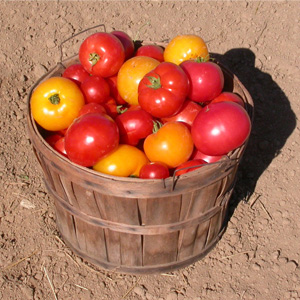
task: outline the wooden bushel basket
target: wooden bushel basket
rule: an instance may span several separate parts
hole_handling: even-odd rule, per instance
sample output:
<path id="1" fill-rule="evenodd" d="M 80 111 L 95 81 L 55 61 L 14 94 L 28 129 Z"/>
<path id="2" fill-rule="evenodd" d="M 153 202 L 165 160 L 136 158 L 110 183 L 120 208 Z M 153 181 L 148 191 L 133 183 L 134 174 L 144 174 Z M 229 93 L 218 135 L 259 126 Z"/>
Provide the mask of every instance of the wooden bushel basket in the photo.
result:
<path id="1" fill-rule="evenodd" d="M 226 215 L 230 197 L 233 190 L 238 166 L 246 146 L 246 143 L 216 163 L 206 165 L 201 168 L 178 177 L 171 177 L 164 180 L 150 180 L 135 178 L 125 178 L 106 175 L 75 164 L 56 152 L 43 138 L 40 129 L 33 120 L 30 109 L 30 100 L 32 92 L 38 84 L 49 77 L 61 75 L 65 67 L 78 61 L 77 55 L 60 63 L 43 77 L 33 86 L 28 98 L 28 127 L 33 149 L 43 170 L 45 184 L 54 201 L 56 212 L 57 226 L 64 241 L 73 251 L 84 259 L 104 269 L 121 273 L 140 274 L 161 273 L 184 267 L 200 259 L 210 251 L 220 239 L 224 231 Z M 253 115 L 253 102 L 251 96 L 235 75 L 221 65 L 225 78 L 225 90 L 234 92 L 241 95 L 251 119 Z"/>

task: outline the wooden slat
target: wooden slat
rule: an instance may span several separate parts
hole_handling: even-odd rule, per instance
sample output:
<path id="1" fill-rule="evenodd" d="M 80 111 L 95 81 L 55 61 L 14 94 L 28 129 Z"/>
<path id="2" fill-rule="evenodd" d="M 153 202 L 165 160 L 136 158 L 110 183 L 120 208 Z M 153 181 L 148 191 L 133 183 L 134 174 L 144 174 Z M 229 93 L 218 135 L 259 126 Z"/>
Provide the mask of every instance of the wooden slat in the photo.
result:
<path id="1" fill-rule="evenodd" d="M 183 239 L 182 245 L 179 254 L 179 259 L 190 256 L 203 249 L 203 243 L 205 243 L 207 232 L 208 227 L 206 222 L 202 222 L 199 226 L 195 226 L 185 229 Z M 214 203 L 214 195 L 218 193 L 220 183 L 216 183 L 204 189 L 199 189 L 195 194 L 194 192 L 193 201 L 190 210 L 186 218 L 191 218 L 204 212 L 213 207 Z"/>
<path id="2" fill-rule="evenodd" d="M 144 235 L 143 252 L 143 263 L 145 266 L 171 262 L 172 261 L 176 261 L 177 255 L 178 233 L 176 231 L 168 234 L 154 235 Z M 146 220 L 142 219 L 143 224 L 149 225 L 168 224 L 174 223 L 179 221 L 180 214 L 181 200 L 181 196 L 173 196 L 175 197 L 147 199 L 147 207 Z"/>

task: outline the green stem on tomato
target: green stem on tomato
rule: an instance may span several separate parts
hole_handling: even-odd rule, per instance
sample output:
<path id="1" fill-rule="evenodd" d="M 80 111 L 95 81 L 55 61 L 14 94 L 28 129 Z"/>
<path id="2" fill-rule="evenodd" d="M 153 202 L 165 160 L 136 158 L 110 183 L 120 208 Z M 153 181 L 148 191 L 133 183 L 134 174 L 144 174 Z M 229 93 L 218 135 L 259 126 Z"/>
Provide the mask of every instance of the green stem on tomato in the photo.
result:
<path id="1" fill-rule="evenodd" d="M 54 94 L 48 98 L 50 102 L 54 105 L 58 105 L 60 103 L 60 99 L 59 94 L 55 93 L 57 94 Z"/>
<path id="2" fill-rule="evenodd" d="M 159 122 L 161 121 L 155 120 L 157 121 L 153 121 L 153 127 L 152 132 L 155 133 L 163 126 L 163 123 Z"/>
<path id="3" fill-rule="evenodd" d="M 147 77 L 150 83 L 151 84 L 146 86 L 153 89 L 157 89 L 161 88 L 161 83 L 160 78 L 157 74 L 157 77 L 151 76 L 149 76 Z"/>
<path id="4" fill-rule="evenodd" d="M 100 57 L 97 53 L 90 53 L 89 56 L 89 60 L 92 64 L 93 67 L 98 61 L 99 61 Z"/>

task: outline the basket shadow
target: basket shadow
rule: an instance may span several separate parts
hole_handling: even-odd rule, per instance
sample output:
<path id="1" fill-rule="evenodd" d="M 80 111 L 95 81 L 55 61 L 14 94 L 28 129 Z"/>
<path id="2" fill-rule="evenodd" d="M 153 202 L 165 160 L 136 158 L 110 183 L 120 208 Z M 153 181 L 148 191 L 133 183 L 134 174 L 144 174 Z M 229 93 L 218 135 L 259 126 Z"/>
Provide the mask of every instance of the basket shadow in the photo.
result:
<path id="1" fill-rule="evenodd" d="M 281 88 L 272 78 L 270 74 L 266 73 L 255 67 L 255 55 L 251 50 L 244 48 L 234 48 L 222 55 L 218 54 L 213 54 L 212 56 L 235 74 L 241 81 L 252 96 L 254 104 L 254 118 L 252 130 L 247 147 L 237 173 L 237 179 L 234 191 L 231 198 L 228 217 L 230 218 L 234 211 L 240 201 L 248 201 L 255 191 L 257 182 L 276 156 L 280 154 L 288 138 L 296 127 L 296 116 L 291 107 L 289 100 Z"/>

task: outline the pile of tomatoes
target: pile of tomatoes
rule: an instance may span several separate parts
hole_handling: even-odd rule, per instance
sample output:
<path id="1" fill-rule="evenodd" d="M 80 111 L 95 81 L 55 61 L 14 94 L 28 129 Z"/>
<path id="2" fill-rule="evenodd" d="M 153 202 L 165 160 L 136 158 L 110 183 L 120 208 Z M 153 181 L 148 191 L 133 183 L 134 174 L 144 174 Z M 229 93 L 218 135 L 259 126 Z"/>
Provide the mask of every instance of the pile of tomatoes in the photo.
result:
<path id="1" fill-rule="evenodd" d="M 210 59 L 207 46 L 201 37 L 194 35 L 180 35 L 175 37 L 164 47 L 154 44 L 144 45 L 137 47 L 129 35 L 122 31 L 98 32 L 87 37 L 79 47 L 79 61 L 67 67 L 61 76 L 51 77 L 40 83 L 31 95 L 31 112 L 34 119 L 46 131 L 45 140 L 55 149 L 74 163 L 108 174 L 116 176 L 147 178 L 156 179 L 169 177 L 173 174 L 180 175 L 212 162 L 218 161 L 222 156 L 239 147 L 247 140 L 251 129 L 251 122 L 240 96 L 224 90 L 224 75 L 219 65 Z"/>

